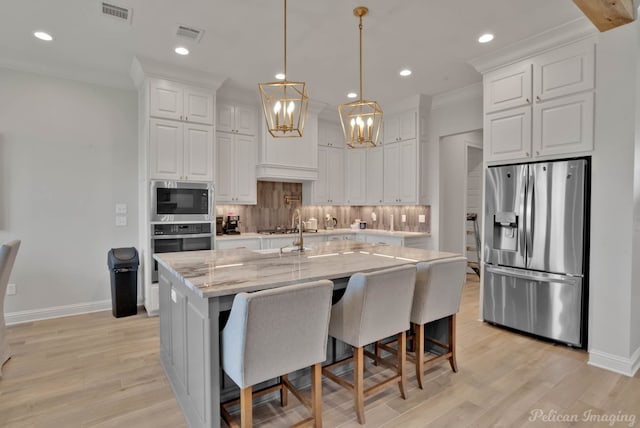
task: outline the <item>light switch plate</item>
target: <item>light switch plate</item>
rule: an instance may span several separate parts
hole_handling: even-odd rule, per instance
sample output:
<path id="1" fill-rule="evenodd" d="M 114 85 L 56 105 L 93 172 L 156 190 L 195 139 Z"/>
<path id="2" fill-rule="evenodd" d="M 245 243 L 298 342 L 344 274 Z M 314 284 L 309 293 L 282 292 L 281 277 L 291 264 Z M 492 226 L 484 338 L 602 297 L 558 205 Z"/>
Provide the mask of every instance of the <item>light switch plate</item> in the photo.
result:
<path id="1" fill-rule="evenodd" d="M 418 219 L 419 223 L 425 223 L 426 221 L 426 216 L 423 214 L 422 214 L 418 216 Z"/>
<path id="2" fill-rule="evenodd" d="M 127 204 L 121 203 L 116 203 L 115 208 L 115 213 L 118 214 L 127 214 Z"/>
<path id="3" fill-rule="evenodd" d="M 116 226 L 127 226 L 127 217 L 125 216 L 116 216 L 115 223 Z"/>
<path id="4" fill-rule="evenodd" d="M 16 284 L 8 284 L 6 293 L 8 296 L 15 295 L 16 295 L 17 291 L 16 290 Z"/>
<path id="5" fill-rule="evenodd" d="M 404 223 L 406 222 L 406 216 L 407 215 L 403 214 L 401 216 L 401 222 Z"/>

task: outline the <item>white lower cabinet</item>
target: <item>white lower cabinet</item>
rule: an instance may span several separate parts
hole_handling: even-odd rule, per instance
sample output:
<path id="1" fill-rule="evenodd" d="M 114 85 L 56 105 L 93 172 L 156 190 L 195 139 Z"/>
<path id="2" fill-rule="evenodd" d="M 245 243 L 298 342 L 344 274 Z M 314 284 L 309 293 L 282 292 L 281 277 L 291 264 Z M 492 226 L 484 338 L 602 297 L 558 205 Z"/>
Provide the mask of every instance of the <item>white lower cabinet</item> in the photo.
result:
<path id="1" fill-rule="evenodd" d="M 261 249 L 261 238 L 237 238 L 229 239 L 221 238 L 215 240 L 215 250 L 225 250 L 230 249 L 245 248 L 253 250 L 257 250 Z"/>
<path id="2" fill-rule="evenodd" d="M 213 128 L 209 126 L 158 119 L 150 119 L 150 139 L 149 164 L 150 178 L 155 179 L 182 180 L 209 181 L 213 180 Z"/>
<path id="3" fill-rule="evenodd" d="M 216 139 L 217 162 L 215 188 L 215 196 L 216 202 L 222 202 L 238 204 L 257 204 L 257 190 L 256 169 L 257 147 L 254 136 L 218 132 Z"/>

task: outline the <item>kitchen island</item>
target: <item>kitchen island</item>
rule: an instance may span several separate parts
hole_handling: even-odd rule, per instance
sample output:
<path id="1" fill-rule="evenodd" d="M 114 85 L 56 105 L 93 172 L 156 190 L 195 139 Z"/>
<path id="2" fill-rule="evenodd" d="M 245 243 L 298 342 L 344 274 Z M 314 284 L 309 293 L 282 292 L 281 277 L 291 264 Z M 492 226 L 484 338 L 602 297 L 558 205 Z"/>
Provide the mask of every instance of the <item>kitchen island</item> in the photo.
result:
<path id="1" fill-rule="evenodd" d="M 323 279 L 333 280 L 336 291 L 345 288 L 349 277 L 356 272 L 368 272 L 421 261 L 429 261 L 457 256 L 453 253 L 348 241 L 313 242 L 305 251 L 255 251 L 243 249 L 154 254 L 159 266 L 160 334 L 160 359 L 189 427 L 220 427 L 219 405 L 225 385 L 220 363 L 219 332 L 235 295 L 240 292 L 248 292 Z"/>

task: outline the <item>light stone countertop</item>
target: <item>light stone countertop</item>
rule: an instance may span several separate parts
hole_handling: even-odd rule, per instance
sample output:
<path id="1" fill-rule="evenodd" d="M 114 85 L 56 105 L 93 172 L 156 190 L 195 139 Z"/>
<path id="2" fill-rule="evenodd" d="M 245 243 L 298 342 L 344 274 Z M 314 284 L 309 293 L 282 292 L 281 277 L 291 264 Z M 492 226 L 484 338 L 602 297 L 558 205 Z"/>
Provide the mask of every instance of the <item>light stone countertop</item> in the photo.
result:
<path id="1" fill-rule="evenodd" d="M 374 235 L 383 235 L 407 238 L 420 237 L 430 237 L 431 233 L 420 232 L 398 231 L 393 231 L 378 229 L 351 229 L 346 228 L 342 229 L 336 229 L 330 230 L 320 229 L 316 232 L 303 232 L 303 236 L 324 236 L 349 234 Z M 218 240 L 228 240 L 254 238 L 276 238 L 295 237 L 297 233 L 281 234 L 245 233 L 244 233 L 237 235 L 217 235 L 215 239 Z"/>
<path id="2" fill-rule="evenodd" d="M 350 277 L 353 273 L 373 271 L 420 261 L 429 261 L 457 256 L 459 254 L 430 250 L 348 241 L 330 241 L 328 242 L 314 242 L 309 245 L 312 249 L 301 252 L 290 252 L 281 254 L 277 249 L 266 253 L 243 248 L 226 250 L 196 251 L 154 254 L 154 259 L 181 279 L 185 285 L 203 298 L 216 297 L 322 279 L 337 279 Z"/>

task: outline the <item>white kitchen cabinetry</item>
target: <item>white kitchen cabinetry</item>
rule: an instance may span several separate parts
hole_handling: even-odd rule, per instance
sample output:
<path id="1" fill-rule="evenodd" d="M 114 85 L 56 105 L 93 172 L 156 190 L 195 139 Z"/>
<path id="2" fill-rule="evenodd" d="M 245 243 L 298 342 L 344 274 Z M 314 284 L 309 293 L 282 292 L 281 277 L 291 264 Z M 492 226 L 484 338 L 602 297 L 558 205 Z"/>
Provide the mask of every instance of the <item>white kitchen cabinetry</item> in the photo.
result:
<path id="1" fill-rule="evenodd" d="M 383 174 L 384 162 L 384 152 L 382 147 L 376 147 L 366 150 L 366 162 L 365 185 L 365 203 L 368 205 L 378 205 L 383 203 L 383 194 L 384 178 Z"/>
<path id="2" fill-rule="evenodd" d="M 384 117 L 383 140 L 385 144 L 403 141 L 416 138 L 416 123 L 417 111 L 413 109 L 397 114 L 391 115 Z"/>
<path id="3" fill-rule="evenodd" d="M 386 204 L 416 204 L 418 199 L 417 190 L 418 177 L 417 164 L 418 154 L 417 147 L 417 141 L 414 139 L 396 143 L 384 145 L 384 170 L 383 199 Z"/>
<path id="4" fill-rule="evenodd" d="M 216 132 L 216 154 L 217 162 L 215 186 L 215 196 L 216 202 L 222 203 L 245 204 L 257 204 L 257 185 L 256 174 L 257 144 L 254 136 L 221 132 Z"/>
<path id="5" fill-rule="evenodd" d="M 205 89 L 192 87 L 168 80 L 152 79 L 149 84 L 150 95 L 149 104 L 149 116 L 212 125 L 213 123 L 214 101 L 214 97 L 212 93 Z"/>
<path id="6" fill-rule="evenodd" d="M 344 176 L 344 148 L 321 146 L 318 149 L 318 178 L 316 181 L 303 183 L 303 200 L 305 204 L 309 203 L 315 205 L 338 205 L 344 203 L 344 189 L 345 185 Z"/>
<path id="7" fill-rule="evenodd" d="M 343 135 L 341 127 L 342 126 L 322 121 L 318 121 L 318 146 L 324 146 L 340 148 L 344 146 Z"/>
<path id="8" fill-rule="evenodd" d="M 505 161 L 534 159 L 540 156 L 575 154 L 593 150 L 594 89 L 595 85 L 594 69 L 595 45 L 593 40 L 585 40 L 555 49 L 521 62 L 484 74 L 485 135 L 486 161 Z"/>
<path id="9" fill-rule="evenodd" d="M 258 131 L 257 116 L 256 109 L 248 106 L 218 103 L 217 107 L 216 122 L 217 131 L 226 132 L 236 134 L 251 135 L 256 136 Z"/>
<path id="10" fill-rule="evenodd" d="M 369 149 L 345 149 L 346 156 L 345 163 L 345 186 L 346 190 L 345 201 L 347 205 L 363 205 L 366 201 L 366 151 Z"/>
<path id="11" fill-rule="evenodd" d="M 211 126 L 201 125 L 161 119 L 150 119 L 149 176 L 153 179 L 183 180 L 198 181 L 211 181 L 213 177 L 213 130 Z"/>

